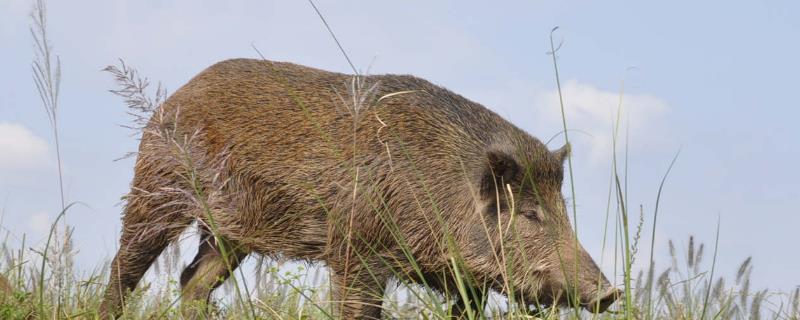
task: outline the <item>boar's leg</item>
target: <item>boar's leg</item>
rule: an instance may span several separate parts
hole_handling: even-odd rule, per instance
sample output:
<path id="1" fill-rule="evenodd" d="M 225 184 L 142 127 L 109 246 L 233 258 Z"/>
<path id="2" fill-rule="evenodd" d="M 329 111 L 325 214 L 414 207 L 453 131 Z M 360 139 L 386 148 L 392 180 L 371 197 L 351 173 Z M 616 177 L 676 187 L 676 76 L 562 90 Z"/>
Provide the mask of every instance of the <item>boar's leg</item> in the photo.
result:
<path id="1" fill-rule="evenodd" d="M 530 301 L 526 300 L 523 296 L 519 295 L 516 298 L 517 302 L 517 308 L 522 314 L 527 315 L 538 317 L 546 317 L 546 315 L 542 314 L 542 305 L 534 301 Z M 533 309 L 530 308 L 533 307 Z"/>
<path id="2" fill-rule="evenodd" d="M 216 239 L 207 228 L 200 226 L 200 244 L 196 255 L 193 260 L 184 270 L 181 275 L 180 280 L 182 291 L 182 303 L 183 315 L 185 319 L 195 319 L 200 317 L 206 310 L 212 291 L 221 285 L 239 265 L 247 255 L 246 251 L 234 245 L 229 241 L 222 241 L 224 245 L 221 249 Z"/>
<path id="3" fill-rule="evenodd" d="M 483 318 L 484 308 L 488 296 L 487 291 L 476 288 L 471 289 L 473 290 L 467 289 L 468 295 L 472 296 L 474 291 L 475 297 L 470 297 L 468 305 L 463 298 L 459 296 L 452 307 L 451 315 L 457 319 L 468 319 L 468 307 L 472 310 L 474 314 L 477 318 Z"/>
<path id="4" fill-rule="evenodd" d="M 128 201 L 123 218 L 123 228 L 118 251 L 112 262 L 109 280 L 99 311 L 100 319 L 116 318 L 122 313 L 122 309 L 126 295 L 135 288 L 137 284 L 150 266 L 171 241 L 175 240 L 191 223 L 192 218 L 184 215 L 185 208 L 177 204 L 167 205 L 147 197 L 139 197 L 134 191 Z"/>
<path id="5" fill-rule="evenodd" d="M 468 319 L 468 308 L 470 308 L 474 314 L 480 318 L 483 313 L 484 308 L 488 295 L 488 291 L 482 288 L 475 286 L 466 287 L 467 301 L 459 293 L 456 281 L 453 277 L 446 273 L 430 273 L 424 274 L 426 284 L 433 289 L 445 295 L 445 298 L 454 298 L 455 302 L 450 308 L 450 313 L 454 319 Z"/>
<path id="6" fill-rule="evenodd" d="M 349 268 L 330 262 L 333 297 L 332 301 L 338 310 L 338 319 L 381 319 L 382 304 L 386 283 L 390 279 L 391 271 L 379 258 L 363 257 L 362 263 L 351 262 Z"/>

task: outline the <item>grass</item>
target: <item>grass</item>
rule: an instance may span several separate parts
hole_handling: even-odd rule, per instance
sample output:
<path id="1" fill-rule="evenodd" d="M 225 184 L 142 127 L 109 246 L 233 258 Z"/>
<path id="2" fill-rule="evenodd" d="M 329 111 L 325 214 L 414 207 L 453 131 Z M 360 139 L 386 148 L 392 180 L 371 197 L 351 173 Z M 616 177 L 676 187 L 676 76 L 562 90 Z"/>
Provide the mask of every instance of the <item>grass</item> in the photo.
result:
<path id="1" fill-rule="evenodd" d="M 670 240 L 671 265 L 656 273 L 653 267 L 632 277 L 630 315 L 623 311 L 613 314 L 592 315 L 585 312 L 575 313 L 568 310 L 546 309 L 538 316 L 542 319 L 761 319 L 800 319 L 800 289 L 788 294 L 751 289 L 750 277 L 753 269 L 752 260 L 748 258 L 740 266 L 731 283 L 724 277 L 713 278 L 704 264 L 704 245 L 695 243 L 690 239 L 683 255 L 679 255 Z M 293 268 L 262 258 L 252 272 L 259 277 L 240 278 L 239 282 L 249 282 L 250 291 L 247 297 L 235 295 L 234 281 L 226 282 L 207 316 L 211 318 L 240 319 L 332 319 L 329 311 L 327 277 L 325 269 L 318 265 L 294 265 Z M 25 248 L 13 249 L 3 245 L 0 257 L 3 261 L 0 282 L 0 319 L 63 319 L 96 317 L 108 272 L 108 262 L 85 274 L 74 274 L 74 282 L 67 284 L 71 291 L 60 290 L 49 275 L 42 275 Z M 174 277 L 180 256 L 173 251 L 165 254 L 160 260 L 160 273 L 147 278 L 131 296 L 124 319 L 146 319 L 178 316 L 178 311 L 173 302 L 179 300 L 180 291 Z M 385 313 L 400 319 L 444 319 L 447 314 L 442 297 L 428 293 L 421 287 L 404 288 L 393 290 L 384 303 Z M 486 316 L 497 318 L 503 316 L 515 319 L 534 319 L 515 311 L 505 315 L 503 302 L 494 302 L 488 306 Z M 47 297 L 42 301 L 37 297 L 37 293 Z"/>
<path id="2" fill-rule="evenodd" d="M 788 294 L 752 289 L 750 278 L 753 269 L 752 258 L 745 259 L 730 280 L 717 275 L 719 224 L 710 263 L 706 261 L 705 244 L 698 244 L 690 237 L 684 254 L 678 254 L 672 241 L 667 242 L 671 259 L 669 266 L 657 268 L 653 253 L 657 242 L 655 238 L 659 206 L 669 173 L 679 156 L 674 157 L 660 183 L 656 197 L 648 260 L 638 257 L 642 244 L 642 226 L 647 216 L 640 204 L 638 221 L 632 217 L 627 196 L 627 136 L 624 148 L 624 161 L 618 161 L 617 155 L 624 94 L 621 88 L 616 121 L 611 124 L 614 140 L 607 216 L 615 221 L 613 229 L 605 226 L 604 233 L 613 232 L 615 258 L 624 261 L 614 271 L 622 274 L 625 298 L 617 303 L 615 311 L 602 314 L 592 314 L 576 309 L 541 306 L 535 311 L 525 310 L 516 305 L 514 282 L 515 271 L 509 261 L 517 253 L 512 245 L 499 242 L 500 252 L 493 258 L 503 277 L 508 300 L 494 293 L 487 301 L 472 289 L 481 286 L 467 270 L 450 234 L 446 231 L 442 249 L 453 253 L 448 270 L 456 280 L 455 286 L 441 294 L 421 286 L 396 283 L 383 300 L 384 316 L 404 319 L 446 319 L 452 312 L 448 302 L 455 297 L 481 300 L 484 310 L 467 309 L 467 318 L 558 319 L 786 319 L 800 320 L 800 288 Z M 96 318 L 110 269 L 108 261 L 87 272 L 76 271 L 72 266 L 71 228 L 62 220 L 71 207 L 61 192 L 62 208 L 45 242 L 31 246 L 22 234 L 19 247 L 10 247 L 8 238 L 20 236 L 7 231 L 0 252 L 0 319 L 51 319 Z M 210 306 L 199 305 L 207 318 L 245 319 L 331 319 L 337 302 L 330 299 L 330 281 L 324 265 L 288 263 L 264 257 L 249 257 L 248 268 L 239 268 L 223 286 Z M 224 256 L 232 250 L 220 235 L 212 211 L 225 204 L 225 177 L 221 169 L 226 155 L 210 160 L 197 153 L 193 138 L 156 126 L 156 136 L 160 137 L 165 156 L 178 163 L 184 180 L 180 188 L 165 189 L 158 192 L 176 193 L 209 223 L 205 225 L 220 244 Z M 374 96 L 375 83 L 368 83 L 357 73 L 347 90 L 338 94 L 344 109 L 353 119 L 353 148 L 350 159 L 342 152 L 343 163 L 352 163 L 352 198 L 368 197 L 373 212 L 383 220 L 411 263 L 404 269 L 393 270 L 395 278 L 423 274 L 403 236 L 390 220 L 390 209 L 382 197 L 369 197 L 374 193 L 359 169 L 355 140 L 361 111 L 392 95 L 410 93 L 400 92 L 381 97 Z M 179 247 L 176 243 L 162 255 L 149 275 L 127 301 L 125 319 L 175 318 L 180 316 L 180 288 L 175 277 L 183 265 Z M 57 114 L 60 63 L 47 39 L 45 3 L 39 0 L 33 14 L 34 24 L 32 31 L 37 51 L 33 69 L 35 81 L 52 126 L 54 139 L 58 140 Z M 145 125 L 150 116 L 164 117 L 159 108 L 167 94 L 159 85 L 152 98 L 148 91 L 149 82 L 123 63 L 119 67 L 108 67 L 120 86 L 114 93 L 123 98 L 134 116 L 134 130 L 148 130 Z M 338 230 L 346 236 L 346 257 L 366 264 L 363 255 L 349 246 L 357 234 L 352 232 L 354 211 Z M 447 228 L 429 189 L 424 188 L 418 196 L 418 206 L 432 209 L 436 217 L 432 228 Z M 551 34 L 551 51 L 560 101 L 565 140 L 569 142 L 568 129 L 558 73 L 557 48 Z M 506 199 L 514 212 L 513 189 L 497 185 L 497 200 Z M 571 156 L 568 161 L 574 224 L 577 217 Z M 317 7 L 309 0 L 332 36 L 333 32 Z M 499 226 L 498 232 L 514 232 L 513 225 Z M 409 155 L 402 153 L 390 155 L 390 159 L 402 159 Z M 296 104 L 305 110 L 304 104 L 290 92 Z M 394 261 L 382 260 L 385 265 L 394 265 Z M 337 40 L 337 44 L 346 58 L 346 52 Z M 492 227 L 484 225 L 486 233 Z M 57 144 L 59 166 L 61 161 Z"/>

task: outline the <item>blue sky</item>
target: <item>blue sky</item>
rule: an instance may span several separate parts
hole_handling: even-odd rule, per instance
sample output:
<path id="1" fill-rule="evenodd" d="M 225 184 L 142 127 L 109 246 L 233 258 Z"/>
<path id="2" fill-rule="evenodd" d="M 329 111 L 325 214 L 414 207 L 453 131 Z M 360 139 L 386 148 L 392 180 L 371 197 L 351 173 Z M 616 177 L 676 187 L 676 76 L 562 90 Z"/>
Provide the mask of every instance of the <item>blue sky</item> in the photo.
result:
<path id="1" fill-rule="evenodd" d="M 800 4 L 795 1 L 677 1 L 666 2 L 616 1 L 443 2 L 415 1 L 392 2 L 322 1 L 317 2 L 357 67 L 365 71 L 374 59 L 370 73 L 401 73 L 421 76 L 487 106 L 544 141 L 561 129 L 547 33 L 555 26 L 561 26 L 556 36 L 564 43 L 559 55 L 569 126 L 588 134 L 573 133 L 579 233 L 584 246 L 608 268 L 610 259 L 600 254 L 610 170 L 610 125 L 624 79 L 623 105 L 629 125 L 629 202 L 645 207 L 645 230 L 649 232 L 658 183 L 677 150 L 682 152 L 664 190 L 657 233 L 656 260 L 667 266 L 666 241 L 671 238 L 683 249 L 690 234 L 709 245 L 713 244 L 717 219 L 721 221 L 719 264 L 722 275 L 731 275 L 742 260 L 753 255 L 755 285 L 789 291 L 800 284 L 800 258 L 795 245 L 800 242 L 800 126 L 800 106 L 796 95 L 800 68 Z M 60 117 L 67 200 L 82 202 L 68 213 L 68 221 L 76 227 L 79 265 L 91 267 L 114 254 L 120 223 L 120 197 L 127 191 L 134 160 L 113 161 L 136 149 L 137 138 L 120 124 L 130 123 L 122 101 L 106 91 L 115 88 L 111 76 L 99 70 L 120 58 L 173 91 L 205 67 L 221 59 L 258 56 L 250 46 L 255 45 L 268 59 L 288 61 L 346 73 L 350 69 L 311 7 L 304 1 L 153 1 L 85 0 L 49 3 L 51 40 L 64 65 Z M 13 242 L 27 234 L 28 242 L 42 241 L 47 224 L 55 218 L 59 207 L 51 133 L 31 77 L 32 43 L 29 32 L 31 1 L 1 0 L 0 7 L 0 205 L 3 211 L 2 227 L 11 232 Z M 564 141 L 556 139 L 551 146 L 558 148 Z"/>

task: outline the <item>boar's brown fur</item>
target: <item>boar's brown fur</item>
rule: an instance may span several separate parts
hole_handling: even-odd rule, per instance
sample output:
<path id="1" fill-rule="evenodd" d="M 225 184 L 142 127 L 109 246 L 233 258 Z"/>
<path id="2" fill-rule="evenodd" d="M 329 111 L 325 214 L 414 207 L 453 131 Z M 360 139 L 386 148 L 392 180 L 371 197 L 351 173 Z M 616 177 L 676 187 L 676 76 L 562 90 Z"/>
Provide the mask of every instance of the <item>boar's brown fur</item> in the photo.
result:
<path id="1" fill-rule="evenodd" d="M 391 278 L 427 285 L 441 292 L 457 292 L 453 266 L 460 266 L 473 295 L 456 300 L 456 313 L 480 307 L 489 289 L 509 294 L 512 287 L 519 302 L 546 304 L 578 304 L 596 311 L 604 311 L 618 296 L 577 241 L 566 213 L 562 196 L 563 162 L 570 150 L 549 151 L 544 144 L 480 105 L 414 76 L 384 75 L 355 77 L 292 64 L 259 60 L 237 59 L 216 63 L 183 86 L 158 109 L 144 130 L 125 212 L 119 250 L 113 262 L 109 284 L 101 309 L 103 317 L 120 314 L 126 292 L 132 290 L 161 251 L 195 220 L 205 232 L 197 255 L 181 276 L 183 302 L 204 301 L 248 253 L 326 263 L 330 267 L 333 286 L 331 299 L 340 318 L 379 318 L 384 287 Z M 190 190 L 196 200 L 187 200 L 187 193 L 174 190 Z"/>

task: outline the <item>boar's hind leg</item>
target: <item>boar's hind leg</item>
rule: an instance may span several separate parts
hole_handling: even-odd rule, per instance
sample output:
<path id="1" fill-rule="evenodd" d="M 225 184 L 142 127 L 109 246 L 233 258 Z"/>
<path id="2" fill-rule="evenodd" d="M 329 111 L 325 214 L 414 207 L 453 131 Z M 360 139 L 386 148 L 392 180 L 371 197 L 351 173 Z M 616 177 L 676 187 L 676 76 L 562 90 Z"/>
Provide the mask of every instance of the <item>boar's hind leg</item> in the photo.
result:
<path id="1" fill-rule="evenodd" d="M 200 226 L 200 241 L 198 251 L 192 262 L 185 268 L 181 275 L 180 280 L 182 291 L 182 307 L 185 320 L 199 318 L 206 310 L 212 291 L 221 285 L 235 270 L 247 255 L 245 251 L 229 241 L 221 241 L 224 245 L 220 246 L 217 240 L 207 228 Z"/>
<path id="2" fill-rule="evenodd" d="M 118 251 L 111 264 L 111 270 L 109 280 L 99 312 L 100 319 L 117 318 L 121 313 L 126 295 L 135 288 L 137 284 L 150 266 L 170 242 L 176 239 L 191 222 L 191 218 L 184 215 L 185 208 L 178 205 L 164 205 L 160 202 L 147 197 L 139 197 L 134 195 L 128 200 L 123 218 L 123 228 Z"/>

